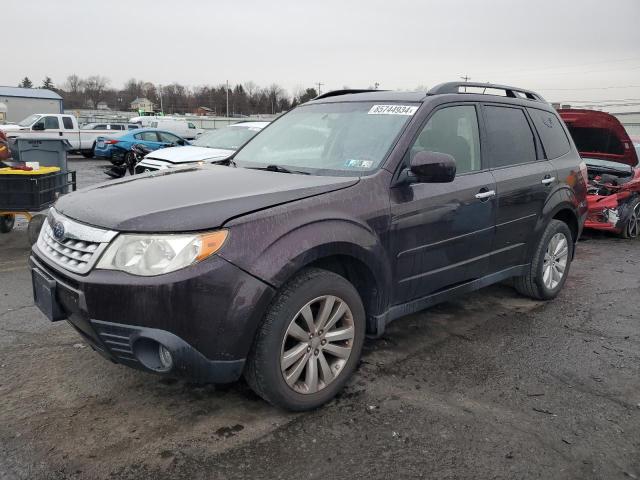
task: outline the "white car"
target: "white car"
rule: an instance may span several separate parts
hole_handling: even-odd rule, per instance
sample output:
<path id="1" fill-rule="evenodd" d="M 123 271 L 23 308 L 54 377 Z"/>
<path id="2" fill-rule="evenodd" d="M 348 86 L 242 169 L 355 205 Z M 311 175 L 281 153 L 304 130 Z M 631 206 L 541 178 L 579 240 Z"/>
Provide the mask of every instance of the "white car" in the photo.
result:
<path id="1" fill-rule="evenodd" d="M 224 128 L 208 132 L 204 134 L 187 146 L 165 148 L 148 154 L 143 160 L 136 165 L 136 173 L 142 173 L 171 168 L 192 163 L 210 163 L 224 160 L 232 155 L 237 150 L 271 122 L 241 122 Z"/>

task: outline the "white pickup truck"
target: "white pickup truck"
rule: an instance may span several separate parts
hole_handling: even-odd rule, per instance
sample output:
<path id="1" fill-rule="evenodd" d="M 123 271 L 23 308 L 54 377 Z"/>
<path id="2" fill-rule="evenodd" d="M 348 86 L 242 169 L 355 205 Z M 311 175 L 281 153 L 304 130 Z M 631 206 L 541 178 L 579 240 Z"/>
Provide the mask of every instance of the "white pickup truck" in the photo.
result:
<path id="1" fill-rule="evenodd" d="M 75 116 L 63 114 L 33 114 L 28 117 L 17 124 L 4 125 L 0 125 L 0 130 L 4 131 L 8 139 L 16 138 L 20 137 L 25 138 L 49 138 L 56 137 L 63 138 L 69 141 L 72 151 L 80 153 L 87 158 L 93 157 L 93 151 L 97 137 L 107 135 L 114 134 L 113 130 L 83 130 L 79 128 L 77 120 Z"/>

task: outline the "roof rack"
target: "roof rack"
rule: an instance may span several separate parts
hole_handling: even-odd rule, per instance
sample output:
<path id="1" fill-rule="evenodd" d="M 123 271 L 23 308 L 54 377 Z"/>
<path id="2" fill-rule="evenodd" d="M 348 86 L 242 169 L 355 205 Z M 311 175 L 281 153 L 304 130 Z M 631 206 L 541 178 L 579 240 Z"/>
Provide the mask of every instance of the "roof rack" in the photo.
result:
<path id="1" fill-rule="evenodd" d="M 344 95 L 351 94 L 363 93 L 372 92 L 380 92 L 386 90 L 364 89 L 344 89 L 340 90 L 336 90 L 327 92 L 319 95 L 312 100 L 322 99 L 331 97 Z"/>
<path id="2" fill-rule="evenodd" d="M 495 84 L 487 83 L 465 82 L 447 82 L 435 86 L 428 91 L 428 95 L 448 94 L 457 93 L 467 93 L 459 89 L 463 87 L 472 87 L 490 89 L 504 90 L 507 97 L 516 98 L 524 98 L 535 101 L 546 102 L 546 101 L 542 96 L 535 92 L 516 87 Z"/>

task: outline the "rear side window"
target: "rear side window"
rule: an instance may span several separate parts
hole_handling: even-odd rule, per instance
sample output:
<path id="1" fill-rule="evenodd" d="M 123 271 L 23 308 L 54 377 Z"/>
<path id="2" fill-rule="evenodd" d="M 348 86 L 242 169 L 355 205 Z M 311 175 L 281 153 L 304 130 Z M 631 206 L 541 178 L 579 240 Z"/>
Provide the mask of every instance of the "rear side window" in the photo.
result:
<path id="1" fill-rule="evenodd" d="M 45 117 L 45 129 L 60 129 L 59 122 L 57 117 L 51 117 L 47 116 L 49 117 Z"/>
<path id="2" fill-rule="evenodd" d="M 557 117 L 553 113 L 535 109 L 528 109 L 530 115 L 541 140 L 548 159 L 553 159 L 564 155 L 570 151 L 570 144 L 565 132 Z"/>
<path id="3" fill-rule="evenodd" d="M 536 153 L 534 136 L 524 113 L 521 109 L 517 108 L 494 106 L 485 106 L 484 111 L 491 168 L 496 168 L 536 161 Z"/>
<path id="4" fill-rule="evenodd" d="M 157 142 L 158 138 L 156 132 L 143 132 L 139 134 L 134 135 L 136 136 L 135 137 L 145 141 Z"/>
<path id="5" fill-rule="evenodd" d="M 72 129 L 74 128 L 72 119 L 69 117 L 63 117 L 62 120 L 63 120 L 63 124 L 65 129 Z"/>

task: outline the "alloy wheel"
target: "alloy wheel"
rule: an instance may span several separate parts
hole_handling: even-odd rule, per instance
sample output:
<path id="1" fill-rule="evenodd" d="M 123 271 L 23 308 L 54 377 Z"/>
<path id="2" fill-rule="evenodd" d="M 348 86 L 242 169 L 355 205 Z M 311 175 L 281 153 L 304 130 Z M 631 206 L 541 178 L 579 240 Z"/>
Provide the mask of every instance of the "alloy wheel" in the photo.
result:
<path id="1" fill-rule="evenodd" d="M 627 234 L 629 238 L 637 238 L 640 233 L 640 201 L 634 207 L 631 213 L 629 220 L 627 224 Z"/>
<path id="2" fill-rule="evenodd" d="M 556 233 L 550 240 L 544 257 L 543 268 L 543 282 L 548 289 L 555 289 L 564 277 L 568 261 L 569 247 L 567 237 L 562 233 Z"/>
<path id="3" fill-rule="evenodd" d="M 301 308 L 291 321 L 288 327 L 283 340 L 280 359 L 281 371 L 285 381 L 290 388 L 299 393 L 310 394 L 320 391 L 336 379 L 342 371 L 351 354 L 354 342 L 355 326 L 351 310 L 345 301 L 335 296 L 325 295 L 314 299 Z"/>

